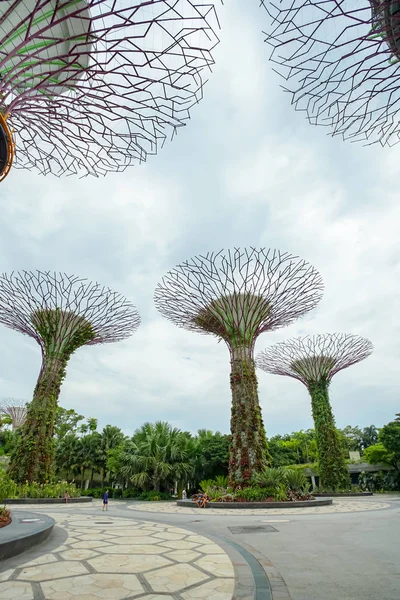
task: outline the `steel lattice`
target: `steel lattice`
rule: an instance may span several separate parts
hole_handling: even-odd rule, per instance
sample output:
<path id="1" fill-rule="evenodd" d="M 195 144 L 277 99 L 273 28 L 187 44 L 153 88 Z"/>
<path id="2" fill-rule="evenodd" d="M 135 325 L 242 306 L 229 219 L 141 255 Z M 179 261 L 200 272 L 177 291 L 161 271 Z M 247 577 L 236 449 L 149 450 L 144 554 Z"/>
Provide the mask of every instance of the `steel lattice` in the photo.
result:
<path id="1" fill-rule="evenodd" d="M 38 271 L 34 272 L 23 271 L 15 273 L 0 275 L 0 323 L 32 337 L 44 348 L 44 342 L 36 324 L 39 322 L 38 315 L 59 311 L 59 317 L 56 323 L 55 342 L 61 342 L 72 332 L 76 331 L 82 323 L 89 323 L 93 330 L 94 338 L 84 343 L 90 345 L 120 341 L 130 336 L 139 327 L 140 317 L 134 306 L 121 295 L 97 283 L 92 283 L 73 275 Z"/>
<path id="2" fill-rule="evenodd" d="M 268 373 L 289 376 L 299 380 L 306 385 L 312 382 L 318 381 L 323 378 L 328 381 L 338 372 L 367 358 L 373 352 L 373 345 L 368 339 L 355 335 L 334 333 L 291 339 L 270 347 L 264 351 L 259 353 L 256 359 L 256 366 Z"/>
<path id="3" fill-rule="evenodd" d="M 26 418 L 27 412 L 26 401 L 14 398 L 5 398 L 0 401 L 0 414 L 4 414 L 9 416 L 12 421 L 12 425 L 13 429 L 20 427 L 24 424 Z"/>
<path id="4" fill-rule="evenodd" d="M 103 175 L 109 171 L 121 171 L 130 165 L 144 161 L 148 155 L 156 153 L 160 144 L 189 118 L 189 109 L 202 98 L 203 72 L 213 64 L 211 52 L 218 42 L 216 31 L 219 26 L 214 6 L 201 0 L 14 0 L 0 3 L 0 112 L 5 115 L 16 142 L 16 168 L 38 169 L 42 173 L 92 175 Z"/>
<path id="5" fill-rule="evenodd" d="M 310 124 L 328 126 L 333 134 L 353 141 L 362 141 L 367 144 L 393 145 L 400 140 L 399 110 L 400 106 L 400 3 L 395 0 L 280 0 L 274 1 L 262 0 L 263 5 L 272 19 L 266 40 L 273 48 L 271 57 L 276 69 L 289 83 L 283 87 L 292 94 L 292 102 L 297 110 L 306 112 Z"/>
<path id="6" fill-rule="evenodd" d="M 272 249 L 237 249 L 197 256 L 179 265 L 164 277 L 155 292 L 155 304 L 159 311 L 167 318 L 180 327 L 202 333 L 214 335 L 227 343 L 230 349 L 241 346 L 253 348 L 255 340 L 262 332 L 275 329 L 290 323 L 315 307 L 322 295 L 323 285 L 321 277 L 314 267 L 295 256 Z"/>

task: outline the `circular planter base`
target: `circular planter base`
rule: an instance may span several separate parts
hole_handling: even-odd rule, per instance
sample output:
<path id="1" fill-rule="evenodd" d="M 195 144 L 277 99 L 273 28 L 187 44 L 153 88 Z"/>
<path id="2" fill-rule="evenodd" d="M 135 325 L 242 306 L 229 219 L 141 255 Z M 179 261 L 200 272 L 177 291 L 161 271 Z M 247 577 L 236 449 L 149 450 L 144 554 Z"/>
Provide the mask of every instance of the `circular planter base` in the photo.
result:
<path id="1" fill-rule="evenodd" d="M 1 500 L 2 504 L 10 505 L 15 504 L 21 505 L 42 504 L 66 504 L 65 498 L 18 498 L 14 499 L 9 499 Z M 89 496 L 90 497 L 85 497 L 69 498 L 67 504 L 79 503 L 83 503 L 92 502 L 93 498 Z"/>
<path id="2" fill-rule="evenodd" d="M 312 492 L 315 497 L 357 497 L 372 496 L 374 492 L 346 492 L 328 493 L 320 492 L 322 493 L 314 492 L 316 493 Z"/>
<path id="3" fill-rule="evenodd" d="M 240 509 L 263 509 L 286 508 L 293 508 L 323 506 L 331 505 L 333 501 L 331 497 L 327 498 L 303 501 L 273 502 L 207 502 L 207 508 Z M 187 507 L 196 508 L 197 506 L 195 502 L 191 500 L 178 500 L 176 505 Z"/>
<path id="4" fill-rule="evenodd" d="M 0 561 L 20 554 L 45 541 L 50 535 L 55 524 L 54 519 L 45 515 L 40 515 L 33 513 L 22 511 L 12 512 L 12 520 L 10 524 L 1 530 L 0 551 Z"/>

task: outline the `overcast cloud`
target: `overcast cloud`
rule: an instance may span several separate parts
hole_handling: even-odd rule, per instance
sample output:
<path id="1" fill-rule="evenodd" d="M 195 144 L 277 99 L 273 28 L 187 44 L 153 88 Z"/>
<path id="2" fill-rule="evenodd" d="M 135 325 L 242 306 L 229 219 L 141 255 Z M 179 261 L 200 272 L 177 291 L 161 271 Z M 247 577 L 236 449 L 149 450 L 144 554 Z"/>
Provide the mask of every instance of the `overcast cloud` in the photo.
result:
<path id="1" fill-rule="evenodd" d="M 255 351 L 292 336 L 339 331 L 367 336 L 376 347 L 371 358 L 338 374 L 331 385 L 331 398 L 339 428 L 349 424 L 381 426 L 400 411 L 398 378 L 400 323 L 398 304 L 400 283 L 399 234 L 400 209 L 398 179 L 400 148 L 363 147 L 327 137 L 325 129 L 308 126 L 303 115 L 294 111 L 268 61 L 269 51 L 261 31 L 267 27 L 267 14 L 253 2 L 230 0 L 221 11 L 221 42 L 215 53 L 216 65 L 205 88 L 203 101 L 192 110 L 192 119 L 184 130 L 145 165 L 99 179 L 55 178 L 14 170 L 1 187 L 1 271 L 32 269 L 64 271 L 99 281 L 132 299 L 143 319 L 137 334 L 122 343 L 82 348 L 72 357 L 60 399 L 61 405 L 99 419 L 99 425 L 115 424 L 128 434 L 145 421 L 165 420 L 192 433 L 201 427 L 228 432 L 230 415 L 229 354 L 226 346 L 213 338 L 178 329 L 158 314 L 153 305 L 154 288 L 164 273 L 183 260 L 197 254 L 237 246 L 269 246 L 292 252 L 311 262 L 322 273 L 326 294 L 317 309 L 291 326 L 259 337 Z M 259 372 L 260 399 L 268 436 L 313 426 L 307 390 L 298 381 Z M 34 340 L 0 326 L 1 395 L 30 399 L 40 367 L 40 350 Z"/>

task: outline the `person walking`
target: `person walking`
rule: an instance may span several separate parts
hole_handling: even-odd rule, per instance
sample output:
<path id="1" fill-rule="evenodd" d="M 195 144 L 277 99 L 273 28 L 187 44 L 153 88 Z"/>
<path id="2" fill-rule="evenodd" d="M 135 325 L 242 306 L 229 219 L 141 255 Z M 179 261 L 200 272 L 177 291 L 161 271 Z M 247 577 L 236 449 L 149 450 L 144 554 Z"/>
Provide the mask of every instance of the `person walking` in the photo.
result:
<path id="1" fill-rule="evenodd" d="M 104 507 L 108 512 L 108 498 L 109 496 L 108 489 L 107 489 L 104 494 L 103 497 L 103 504 L 102 511 L 104 511 Z"/>

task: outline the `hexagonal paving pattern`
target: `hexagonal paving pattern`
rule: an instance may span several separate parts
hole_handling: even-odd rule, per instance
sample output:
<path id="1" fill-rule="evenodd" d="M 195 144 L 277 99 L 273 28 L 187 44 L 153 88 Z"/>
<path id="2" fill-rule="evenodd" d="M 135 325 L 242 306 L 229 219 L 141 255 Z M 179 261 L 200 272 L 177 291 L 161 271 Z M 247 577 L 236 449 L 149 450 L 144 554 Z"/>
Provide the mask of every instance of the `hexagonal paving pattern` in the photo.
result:
<path id="1" fill-rule="evenodd" d="M 209 507 L 205 509 L 200 509 L 196 507 L 181 507 L 172 502 L 142 502 L 127 506 L 128 509 L 135 511 L 153 512 L 171 514 L 175 513 L 184 514 L 194 514 L 198 516 L 205 510 L 207 515 L 252 516 L 303 514 L 325 514 L 349 512 L 357 512 L 373 510 L 380 510 L 390 508 L 390 504 L 382 502 L 359 500 L 334 499 L 333 504 L 329 506 L 275 509 L 217 509 Z"/>
<path id="2" fill-rule="evenodd" d="M 58 524 L 66 530 L 68 537 L 61 546 L 39 556 L 37 551 L 30 562 L 27 555 L 23 556 L 16 562 L 19 566 L 0 573 L 0 600 L 34 600 L 34 590 L 47 600 L 117 600 L 137 598 L 145 600 L 231 600 L 234 588 L 234 569 L 229 557 L 222 548 L 206 538 L 184 529 L 158 523 L 140 522 L 119 518 L 89 515 L 68 514 L 63 510 L 63 514 L 57 513 L 51 514 Z"/>

